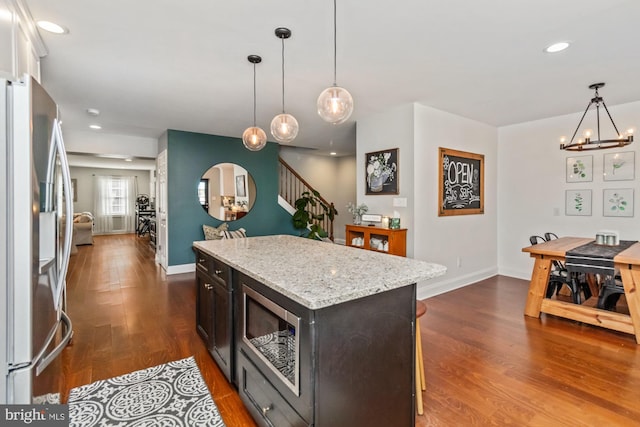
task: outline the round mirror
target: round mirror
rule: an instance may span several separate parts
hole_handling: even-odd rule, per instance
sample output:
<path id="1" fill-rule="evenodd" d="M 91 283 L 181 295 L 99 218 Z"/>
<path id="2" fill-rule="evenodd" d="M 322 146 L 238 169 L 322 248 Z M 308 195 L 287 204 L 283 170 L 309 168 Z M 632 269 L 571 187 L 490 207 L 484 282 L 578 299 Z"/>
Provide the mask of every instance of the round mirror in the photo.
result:
<path id="1" fill-rule="evenodd" d="M 219 163 L 208 169 L 202 176 L 198 186 L 197 192 L 199 203 L 208 214 L 221 221 L 233 221 L 241 218 L 249 212 L 255 203 L 256 195 L 256 189 L 255 182 L 249 173 L 239 165 L 231 163 Z"/>

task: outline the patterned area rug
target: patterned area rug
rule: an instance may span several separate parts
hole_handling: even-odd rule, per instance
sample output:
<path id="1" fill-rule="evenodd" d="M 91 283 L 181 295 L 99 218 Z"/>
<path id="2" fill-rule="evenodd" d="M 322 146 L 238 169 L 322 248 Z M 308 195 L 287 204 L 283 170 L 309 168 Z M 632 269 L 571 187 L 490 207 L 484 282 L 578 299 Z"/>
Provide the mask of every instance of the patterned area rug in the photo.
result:
<path id="1" fill-rule="evenodd" d="M 70 391 L 69 404 L 70 426 L 84 427 L 95 426 L 129 426 L 134 427 L 149 426 L 203 426 L 224 427 L 225 425 L 202 377 L 193 357 L 183 359 L 75 388 Z"/>

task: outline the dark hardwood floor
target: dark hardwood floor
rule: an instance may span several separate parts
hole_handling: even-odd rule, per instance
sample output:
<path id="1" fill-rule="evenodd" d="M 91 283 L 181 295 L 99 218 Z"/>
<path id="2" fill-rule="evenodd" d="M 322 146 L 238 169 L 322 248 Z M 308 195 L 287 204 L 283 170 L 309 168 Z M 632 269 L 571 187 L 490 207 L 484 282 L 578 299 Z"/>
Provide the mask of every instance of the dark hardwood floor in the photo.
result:
<path id="1" fill-rule="evenodd" d="M 195 328 L 195 273 L 166 276 L 161 267 L 154 262 L 154 251 L 150 248 L 148 237 L 138 237 L 134 234 L 126 235 L 94 236 L 94 245 L 80 246 L 77 254 L 71 257 L 67 282 L 68 292 L 68 310 L 74 329 L 72 344 L 65 349 L 62 357 L 64 389 L 62 400 L 66 401 L 71 388 L 190 356 L 194 356 L 202 375 L 225 422 L 228 427 L 256 425 L 242 404 L 236 391 L 227 381 L 207 351 Z"/>
<path id="2" fill-rule="evenodd" d="M 426 300 L 428 311 L 421 319 L 422 338 L 427 384 L 427 389 L 423 394 L 425 415 L 416 417 L 416 426 L 623 426 L 640 425 L 640 349 L 632 336 L 545 315 L 539 320 L 522 315 L 529 282 L 501 276 L 496 277 Z M 75 331 L 72 345 L 63 352 L 65 399 L 70 388 L 193 355 L 228 427 L 255 426 L 232 387 L 226 382 L 195 331 L 195 282 L 193 273 L 167 277 L 154 262 L 148 239 L 129 235 L 94 237 L 94 246 L 81 246 L 71 260 L 68 282 L 68 304 Z"/>

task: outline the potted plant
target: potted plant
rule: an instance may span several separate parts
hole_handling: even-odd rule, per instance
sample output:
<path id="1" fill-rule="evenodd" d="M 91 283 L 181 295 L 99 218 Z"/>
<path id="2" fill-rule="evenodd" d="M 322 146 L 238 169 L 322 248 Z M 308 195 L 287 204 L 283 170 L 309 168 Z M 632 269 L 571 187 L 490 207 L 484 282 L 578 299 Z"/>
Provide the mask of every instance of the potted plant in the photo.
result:
<path id="1" fill-rule="evenodd" d="M 301 195 L 295 202 L 295 212 L 292 218 L 293 224 L 296 229 L 303 230 L 302 236 L 316 239 L 327 238 L 328 234 L 321 225 L 326 215 L 332 222 L 338 213 L 333 204 L 328 204 L 323 201 L 318 191 L 313 190 L 311 191 L 304 191 Z M 318 205 L 322 212 L 317 213 Z"/>
<path id="2" fill-rule="evenodd" d="M 360 225 L 362 222 L 362 215 L 368 211 L 368 206 L 365 204 L 356 205 L 351 202 L 350 201 L 347 205 L 348 212 L 352 214 L 353 220 L 354 225 Z"/>

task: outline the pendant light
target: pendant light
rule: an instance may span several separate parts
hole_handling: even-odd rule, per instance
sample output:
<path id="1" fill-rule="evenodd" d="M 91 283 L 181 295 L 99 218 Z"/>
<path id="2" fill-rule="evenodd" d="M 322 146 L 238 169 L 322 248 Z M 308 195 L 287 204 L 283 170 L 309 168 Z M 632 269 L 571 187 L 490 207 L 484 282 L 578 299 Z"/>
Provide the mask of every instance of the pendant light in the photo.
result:
<path id="1" fill-rule="evenodd" d="M 291 37 L 291 31 L 287 28 L 280 27 L 275 29 L 275 35 L 282 40 L 282 113 L 274 117 L 271 123 L 271 133 L 276 140 L 280 142 L 287 143 L 293 141 L 297 136 L 299 128 L 298 123 L 294 116 L 285 113 L 284 102 L 285 83 L 284 72 L 284 40 Z"/>
<path id="2" fill-rule="evenodd" d="M 247 59 L 251 63 L 253 64 L 253 126 L 248 128 L 243 132 L 242 139 L 244 146 L 251 151 L 258 151 L 265 147 L 267 140 L 266 133 L 261 128 L 256 126 L 256 64 L 260 63 L 262 59 L 259 55 L 249 55 Z"/>
<path id="3" fill-rule="evenodd" d="M 595 94 L 588 104 L 580 121 L 569 143 L 565 144 L 564 136 L 561 140 L 560 148 L 569 151 L 577 151 L 623 147 L 633 142 L 633 129 L 629 129 L 625 136 L 620 133 L 602 97 L 599 96 L 598 89 L 606 85 L 604 83 L 595 83 L 589 86 L 589 89 L 595 90 Z M 593 104 L 596 108 L 596 115 L 597 133 L 594 138 L 590 129 L 586 130 L 584 134 L 584 138 L 579 138 L 577 142 L 573 142 L 589 109 Z M 602 139 L 600 131 L 600 103 L 603 106 L 612 125 L 617 137 L 608 139 Z"/>
<path id="4" fill-rule="evenodd" d="M 350 93 L 344 88 L 337 86 L 336 79 L 337 46 L 336 27 L 336 0 L 334 1 L 334 77 L 333 86 L 326 89 L 320 94 L 317 100 L 317 112 L 324 121 L 334 124 L 340 124 L 345 122 L 351 115 L 353 111 L 353 99 Z"/>

